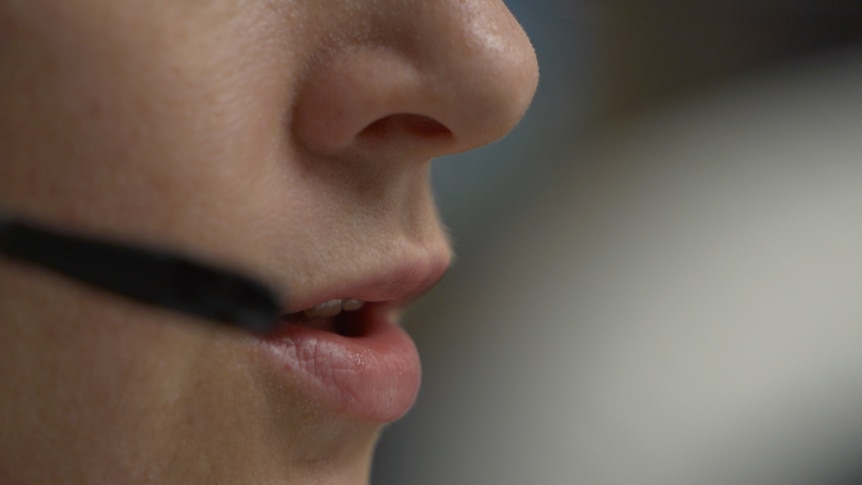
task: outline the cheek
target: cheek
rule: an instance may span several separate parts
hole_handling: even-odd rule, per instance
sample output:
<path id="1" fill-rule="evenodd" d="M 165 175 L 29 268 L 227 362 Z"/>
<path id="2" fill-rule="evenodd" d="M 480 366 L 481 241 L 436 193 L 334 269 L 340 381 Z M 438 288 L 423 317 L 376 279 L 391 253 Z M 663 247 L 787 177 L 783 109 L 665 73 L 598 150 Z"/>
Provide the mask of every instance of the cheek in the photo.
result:
<path id="1" fill-rule="evenodd" d="M 7 470 L 43 470 L 72 471 L 81 466 L 96 466 L 94 459 L 121 455 L 134 428 L 147 421 L 144 409 L 164 409 L 164 390 L 177 386 L 184 379 L 181 365 L 155 351 L 163 339 L 165 327 L 152 326 L 151 331 L 128 318 L 122 319 L 97 301 L 89 305 L 86 296 L 46 275 L 4 265 L 0 278 L 3 293 L 0 297 L 0 387 L 0 428 L 4 429 L 0 455 L 3 460 L 13 459 L 16 463 Z M 159 366 L 175 368 L 175 373 L 158 376 Z M 31 443 L 45 443 L 45 447 L 34 449 Z"/>
<path id="2" fill-rule="evenodd" d="M 0 49 L 0 69 L 9 75 L 0 76 L 0 91 L 25 96 L 0 96 L 0 153 L 5 161 L 0 179 L 0 203 L 83 227 L 115 231 L 196 248 L 209 246 L 222 257 L 219 245 L 227 246 L 260 231 L 267 206 L 277 202 L 276 186 L 283 159 L 291 91 L 296 73 L 293 56 L 280 48 L 289 40 L 253 8 L 234 2 L 213 2 L 210 8 L 199 2 L 167 2 L 157 10 L 145 3 L 94 2 L 86 8 L 68 1 L 69 6 L 16 18 L 18 28 L 8 34 L 20 49 Z M 53 20 L 51 16 L 75 18 L 76 22 Z M 50 32 L 41 25 L 62 25 Z"/>

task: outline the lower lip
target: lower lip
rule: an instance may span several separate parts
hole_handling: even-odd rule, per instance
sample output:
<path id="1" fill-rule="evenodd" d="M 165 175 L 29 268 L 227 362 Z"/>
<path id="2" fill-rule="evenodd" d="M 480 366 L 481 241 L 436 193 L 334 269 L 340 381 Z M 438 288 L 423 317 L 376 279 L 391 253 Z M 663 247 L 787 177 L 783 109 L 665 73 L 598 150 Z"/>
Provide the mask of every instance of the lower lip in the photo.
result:
<path id="1" fill-rule="evenodd" d="M 352 415 L 357 418 L 381 423 L 394 421 L 402 417 L 414 403 L 420 386 L 421 366 L 417 350 L 410 336 L 398 324 L 394 313 L 382 306 L 372 305 L 360 311 L 365 330 L 361 336 L 350 337 L 298 325 L 287 324 L 273 336 L 261 341 L 261 347 L 266 358 L 273 363 L 294 382 L 297 378 L 310 394 L 338 412 Z"/>

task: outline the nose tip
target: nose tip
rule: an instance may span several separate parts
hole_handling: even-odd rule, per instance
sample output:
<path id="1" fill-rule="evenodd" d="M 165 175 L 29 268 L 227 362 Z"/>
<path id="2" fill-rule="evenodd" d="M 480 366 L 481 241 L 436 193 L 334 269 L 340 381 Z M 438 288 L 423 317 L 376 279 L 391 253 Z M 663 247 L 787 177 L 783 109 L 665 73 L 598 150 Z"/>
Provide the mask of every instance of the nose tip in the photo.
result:
<path id="1" fill-rule="evenodd" d="M 338 47 L 329 49 L 309 71 L 294 108 L 293 127 L 295 134 L 308 149 L 325 155 L 364 154 L 377 158 L 391 156 L 396 158 L 433 157 L 467 150 L 495 141 L 509 132 L 524 114 L 533 96 L 538 80 L 538 69 L 535 54 L 524 32 L 500 0 L 396 1 L 386 2 L 388 14 L 364 25 L 375 34 L 357 35 L 358 41 L 340 43 Z"/>

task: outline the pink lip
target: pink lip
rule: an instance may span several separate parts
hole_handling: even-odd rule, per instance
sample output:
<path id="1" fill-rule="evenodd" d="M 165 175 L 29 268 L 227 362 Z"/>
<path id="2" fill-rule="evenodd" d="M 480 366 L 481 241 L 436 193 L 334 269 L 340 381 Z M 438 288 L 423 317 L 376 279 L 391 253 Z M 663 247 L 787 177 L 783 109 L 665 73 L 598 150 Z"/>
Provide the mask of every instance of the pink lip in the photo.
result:
<path id="1" fill-rule="evenodd" d="M 406 302 L 422 293 L 439 280 L 448 266 L 448 259 L 440 264 L 426 265 L 413 265 L 389 272 L 383 277 L 370 279 L 371 284 L 356 284 L 340 292 L 327 292 L 327 297 L 307 300 L 306 307 L 334 298 L 356 298 L 371 302 L 352 316 L 363 327 L 361 336 L 344 336 L 337 333 L 289 324 L 282 326 L 274 335 L 258 341 L 262 356 L 292 383 L 299 382 L 306 392 L 337 412 L 373 422 L 391 422 L 403 416 L 415 401 L 421 382 L 421 364 L 415 344 L 405 330 L 398 325 L 398 314 Z"/>
<path id="2" fill-rule="evenodd" d="M 331 332 L 313 329 L 297 325 L 287 325 L 276 335 L 261 342 L 265 354 L 291 376 L 299 377 L 310 393 L 331 405 L 338 411 L 376 422 L 390 422 L 402 417 L 412 405 L 418 392 L 421 378 L 421 366 L 417 350 L 411 338 L 396 322 L 394 313 L 378 303 L 360 311 L 366 326 L 366 333 L 358 337 L 347 337 Z"/>

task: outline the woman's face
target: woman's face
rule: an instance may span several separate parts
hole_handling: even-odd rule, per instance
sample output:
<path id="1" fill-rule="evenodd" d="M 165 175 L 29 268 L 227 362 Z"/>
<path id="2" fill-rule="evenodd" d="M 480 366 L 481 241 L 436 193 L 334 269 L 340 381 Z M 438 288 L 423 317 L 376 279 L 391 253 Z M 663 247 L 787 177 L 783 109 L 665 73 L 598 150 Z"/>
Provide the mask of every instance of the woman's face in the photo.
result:
<path id="1" fill-rule="evenodd" d="M 429 159 L 486 144 L 506 134 L 526 110 L 537 83 L 536 61 L 528 40 L 500 0 L 58 0 L 48 1 L 0 0 L 0 209 L 79 230 L 164 246 L 228 264 L 271 281 L 282 293 L 286 314 L 338 299 L 367 301 L 363 309 L 331 317 L 295 317 L 270 339 L 260 339 L 119 299 L 26 265 L 0 259 L 0 477 L 4 483 L 362 483 L 367 480 L 371 455 L 381 425 L 401 417 L 412 404 L 420 381 L 415 348 L 397 324 L 399 310 L 443 275 L 452 253 L 438 221 L 428 183 Z"/>

